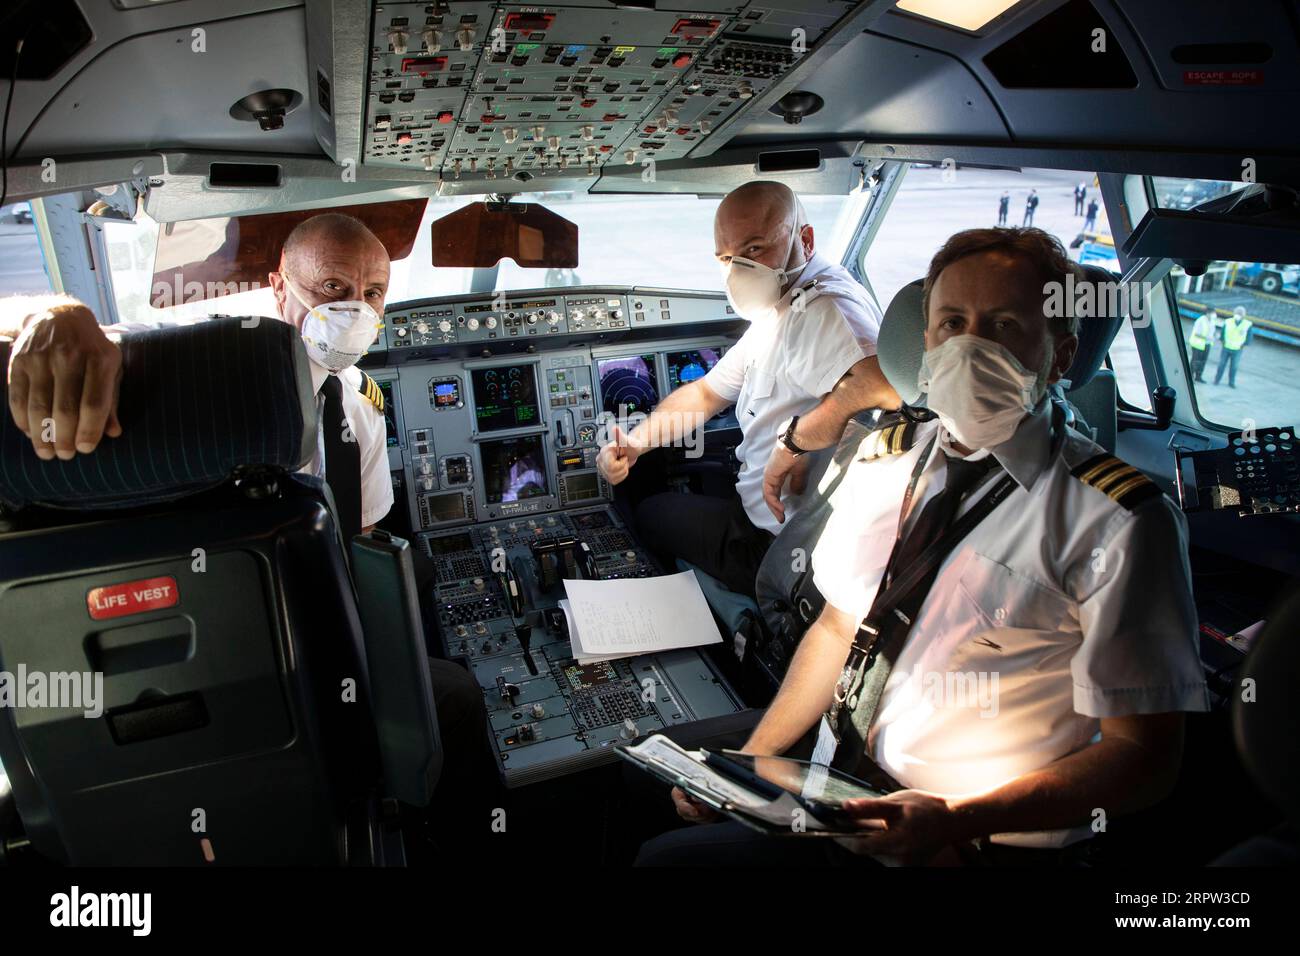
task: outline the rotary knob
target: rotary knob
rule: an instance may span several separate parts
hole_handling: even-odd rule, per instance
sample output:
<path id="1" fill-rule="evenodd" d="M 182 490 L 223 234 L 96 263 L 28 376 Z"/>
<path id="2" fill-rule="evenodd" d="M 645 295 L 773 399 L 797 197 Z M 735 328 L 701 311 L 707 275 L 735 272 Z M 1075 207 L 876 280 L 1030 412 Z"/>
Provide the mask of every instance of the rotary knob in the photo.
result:
<path id="1" fill-rule="evenodd" d="M 527 324 L 532 325 L 537 324 L 538 318 L 538 313 L 529 313 L 526 318 Z"/>
<path id="2" fill-rule="evenodd" d="M 615 320 L 618 320 L 622 318 L 623 314 L 622 309 L 616 308 L 610 311 L 610 317 Z"/>
<path id="3" fill-rule="evenodd" d="M 399 327 L 395 329 L 395 333 L 398 338 L 404 338 L 408 333 L 407 328 L 403 327 Z"/>
<path id="4" fill-rule="evenodd" d="M 489 329 L 496 329 L 498 322 L 497 317 L 489 315 L 484 319 L 484 325 Z"/>
<path id="5" fill-rule="evenodd" d="M 479 320 L 476 318 L 469 318 L 466 322 L 466 328 L 471 331 L 476 331 L 479 327 Z"/>
<path id="6" fill-rule="evenodd" d="M 530 709 L 531 715 L 536 719 L 540 719 L 544 717 L 546 713 L 544 705 L 540 703 L 534 703 Z"/>
<path id="7" fill-rule="evenodd" d="M 546 314 L 546 321 L 552 327 L 557 326 L 562 316 L 556 311 L 551 311 Z"/>
<path id="8" fill-rule="evenodd" d="M 414 326 L 416 332 L 422 335 L 428 333 L 429 327 L 426 322 L 417 322 Z"/>
<path id="9" fill-rule="evenodd" d="M 448 319 L 443 319 L 438 322 L 438 327 L 439 331 L 446 333 L 450 332 L 452 327 L 451 323 Z"/>
<path id="10" fill-rule="evenodd" d="M 475 589 L 480 591 L 485 589 L 485 581 L 480 577 L 476 577 L 478 578 L 473 579 L 473 585 Z"/>

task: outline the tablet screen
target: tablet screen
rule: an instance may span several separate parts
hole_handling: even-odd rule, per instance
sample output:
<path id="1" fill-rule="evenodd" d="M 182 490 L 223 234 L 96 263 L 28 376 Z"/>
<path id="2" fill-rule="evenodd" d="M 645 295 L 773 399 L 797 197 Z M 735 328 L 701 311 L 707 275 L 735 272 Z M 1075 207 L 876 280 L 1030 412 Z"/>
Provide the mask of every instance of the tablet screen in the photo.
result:
<path id="1" fill-rule="evenodd" d="M 740 764 L 762 778 L 790 792 L 820 803 L 837 806 L 847 799 L 883 797 L 885 794 L 850 776 L 819 764 L 783 757 L 750 755 L 728 750 L 723 752 L 726 757 Z"/>

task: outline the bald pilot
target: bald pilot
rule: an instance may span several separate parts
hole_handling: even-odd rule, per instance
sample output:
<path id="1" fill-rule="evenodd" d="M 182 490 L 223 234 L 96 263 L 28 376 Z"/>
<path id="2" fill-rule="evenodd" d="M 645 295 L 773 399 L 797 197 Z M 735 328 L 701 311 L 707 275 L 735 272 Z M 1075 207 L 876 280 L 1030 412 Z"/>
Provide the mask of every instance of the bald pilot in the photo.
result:
<path id="1" fill-rule="evenodd" d="M 372 379 L 354 365 L 377 337 L 388 289 L 390 262 L 384 245 L 362 222 L 339 213 L 324 213 L 302 222 L 286 237 L 277 271 L 267 276 L 275 297 L 278 318 L 299 329 L 309 358 L 319 422 L 317 450 L 304 469 L 330 483 L 344 540 L 371 528 L 389 512 L 394 500 L 388 469 L 383 400 Z M 101 440 L 122 434 L 117 415 L 118 389 L 122 373 L 118 334 L 157 328 L 165 323 L 128 323 L 102 328 L 86 305 L 68 296 L 16 297 L 0 302 L 0 336 L 16 337 L 8 367 L 10 413 L 43 460 L 68 459 L 93 452 Z M 455 779 L 455 788 L 439 787 L 439 799 L 471 793 L 485 774 L 496 775 L 486 748 L 482 697 L 476 681 L 465 669 L 446 661 L 430 660 L 430 671 L 445 754 L 443 780 Z M 53 441 L 44 441 L 46 419 L 54 420 Z"/>
<path id="2" fill-rule="evenodd" d="M 655 447 L 678 442 L 692 427 L 734 404 L 743 440 L 735 452 L 741 463 L 735 499 L 668 493 L 647 497 L 637 508 L 637 525 L 643 541 L 664 561 L 679 557 L 724 582 L 733 591 L 753 595 L 757 568 L 781 524 L 798 507 L 806 476 L 806 453 L 837 444 L 850 416 L 870 407 L 898 408 L 900 399 L 881 372 L 875 350 L 882 315 L 874 302 L 845 269 L 817 252 L 814 232 L 796 195 L 782 183 L 758 181 L 737 188 L 721 202 L 715 216 L 715 256 L 721 266 L 729 303 L 750 324 L 744 334 L 707 375 L 672 391 L 642 423 L 625 435 L 617 427 L 598 457 L 598 468 L 613 485 L 622 482 L 640 457 Z"/>

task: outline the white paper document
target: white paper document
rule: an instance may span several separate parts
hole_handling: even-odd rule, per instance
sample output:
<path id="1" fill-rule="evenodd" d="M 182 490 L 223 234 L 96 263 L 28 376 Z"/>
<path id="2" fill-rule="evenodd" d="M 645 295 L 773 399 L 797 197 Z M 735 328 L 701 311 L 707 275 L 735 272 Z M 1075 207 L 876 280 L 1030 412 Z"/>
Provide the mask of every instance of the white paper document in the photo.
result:
<path id="1" fill-rule="evenodd" d="M 566 616 L 574 657 L 583 662 L 611 659 L 669 650 L 721 643 L 721 636 L 693 570 L 665 576 L 598 581 L 586 580 L 564 580 L 568 600 L 559 602 Z"/>

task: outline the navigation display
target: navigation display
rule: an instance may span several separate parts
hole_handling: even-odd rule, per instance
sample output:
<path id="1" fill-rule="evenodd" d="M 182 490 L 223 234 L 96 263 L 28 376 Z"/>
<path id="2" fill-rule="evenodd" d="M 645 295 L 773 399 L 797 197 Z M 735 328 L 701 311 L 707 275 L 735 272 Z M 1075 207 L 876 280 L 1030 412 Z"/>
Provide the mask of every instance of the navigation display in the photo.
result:
<path id="1" fill-rule="evenodd" d="M 632 413 L 649 413 L 659 401 L 658 381 L 655 366 L 655 355 L 649 355 L 604 359 L 596 362 L 604 411 L 622 419 Z"/>
<path id="2" fill-rule="evenodd" d="M 481 442 L 480 449 L 486 503 L 493 504 L 517 501 L 549 494 L 542 435 Z"/>
<path id="3" fill-rule="evenodd" d="M 470 371 L 477 427 L 481 433 L 540 425 L 540 416 L 536 385 L 535 368 L 531 363 L 474 369 Z"/>
<path id="4" fill-rule="evenodd" d="M 671 352 L 665 353 L 665 359 L 669 389 L 672 390 L 703 377 L 716 365 L 722 355 L 720 349 L 710 348 L 704 349 Z"/>

